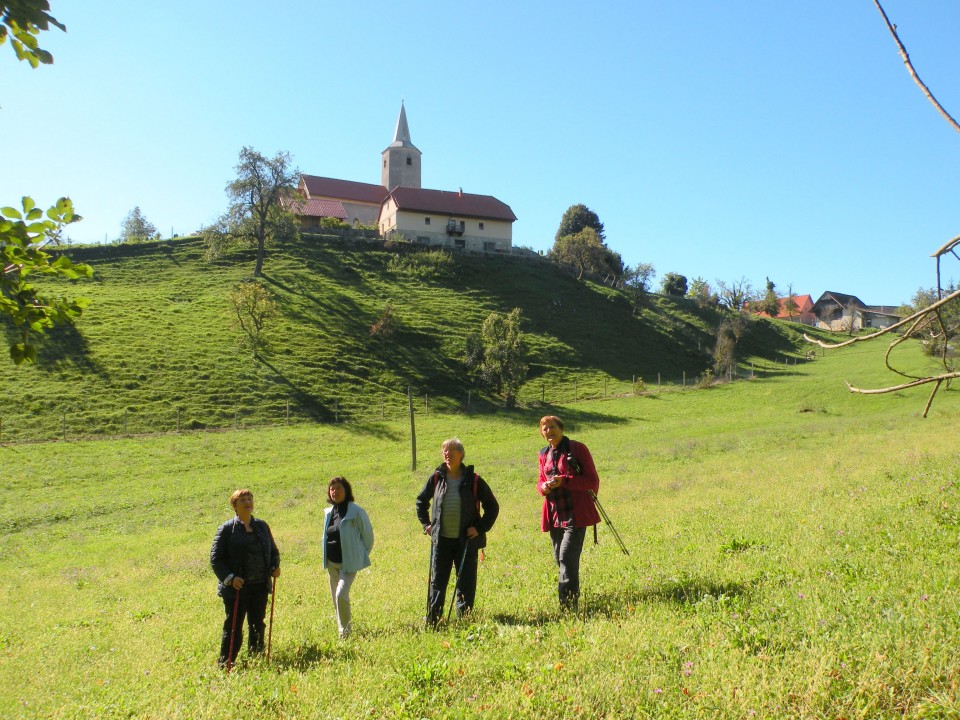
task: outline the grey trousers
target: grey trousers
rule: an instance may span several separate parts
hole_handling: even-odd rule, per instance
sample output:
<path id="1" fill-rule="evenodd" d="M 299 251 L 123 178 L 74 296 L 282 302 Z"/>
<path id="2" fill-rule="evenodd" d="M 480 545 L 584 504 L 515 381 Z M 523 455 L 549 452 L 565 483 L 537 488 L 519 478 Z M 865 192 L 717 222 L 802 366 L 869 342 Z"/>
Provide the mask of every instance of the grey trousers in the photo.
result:
<path id="1" fill-rule="evenodd" d="M 567 527 L 565 528 L 551 528 L 550 533 L 555 561 L 559 568 L 558 591 L 560 606 L 576 608 L 580 592 L 579 569 L 580 558 L 587 528 L 579 528 Z"/>

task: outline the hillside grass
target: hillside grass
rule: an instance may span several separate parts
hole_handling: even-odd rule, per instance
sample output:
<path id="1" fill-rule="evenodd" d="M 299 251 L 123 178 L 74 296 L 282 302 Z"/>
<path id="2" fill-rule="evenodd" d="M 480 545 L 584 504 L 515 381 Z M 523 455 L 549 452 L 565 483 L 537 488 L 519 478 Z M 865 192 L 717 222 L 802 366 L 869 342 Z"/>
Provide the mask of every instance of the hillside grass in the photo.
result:
<path id="1" fill-rule="evenodd" d="M 225 716 L 426 718 L 515 717 L 560 718 L 915 718 L 960 716 L 960 617 L 956 589 L 960 580 L 960 452 L 953 441 L 960 413 L 957 391 L 943 391 L 927 420 L 919 418 L 927 394 L 923 389 L 870 398 L 846 393 L 842 380 L 881 386 L 892 380 L 882 365 L 882 346 L 868 344 L 780 370 L 774 377 L 689 392 L 593 400 L 553 408 L 567 420 L 569 434 L 590 446 L 601 476 L 601 499 L 632 555 L 621 555 L 607 526 L 584 552 L 582 613 L 575 616 L 558 613 L 549 540 L 538 530 L 540 499 L 535 490 L 538 408 L 494 415 L 420 415 L 418 468 L 411 473 L 407 422 L 372 419 L 357 423 L 0 447 L 0 677 L 0 716 L 12 718 L 219 718 Z M 415 518 L 412 499 L 439 456 L 439 441 L 456 433 L 503 507 L 480 572 L 477 611 L 437 633 L 422 629 L 429 549 Z M 213 531 L 230 514 L 226 498 L 238 486 L 250 487 L 282 550 L 271 663 L 242 658 L 230 676 L 215 668 L 222 609 L 207 559 Z M 338 643 L 317 537 L 326 480 L 337 473 L 350 478 L 376 529 L 373 565 L 353 587 L 355 635 Z M 920 367 L 926 362 L 915 346 L 904 349 L 903 362 Z"/>
<path id="2" fill-rule="evenodd" d="M 254 257 L 243 253 L 208 262 L 202 242 L 188 239 L 138 245 L 73 248 L 72 256 L 95 267 L 95 280 L 52 289 L 89 297 L 93 302 L 75 327 L 57 328 L 42 344 L 38 362 L 31 367 L 0 363 L 0 441 L 166 432 L 177 430 L 403 416 L 409 387 L 419 406 L 439 411 L 492 409 L 500 402 L 472 384 L 463 364 L 465 341 L 490 312 L 522 307 L 531 374 L 519 397 L 522 404 L 562 402 L 633 392 L 635 377 L 651 388 L 693 383 L 707 366 L 720 315 L 690 301 L 653 296 L 639 318 L 624 295 L 610 288 L 576 281 L 548 262 L 497 256 L 477 256 L 365 243 L 302 241 L 272 248 L 264 268 L 264 283 L 275 295 L 281 314 L 268 328 L 273 350 L 259 360 L 240 347 L 228 299 L 231 288 L 251 275 Z M 785 358 L 802 359 L 808 348 L 792 324 L 756 321 L 743 343 L 741 374 L 776 372 Z M 390 305 L 397 329 L 390 337 L 371 337 L 370 328 Z"/>

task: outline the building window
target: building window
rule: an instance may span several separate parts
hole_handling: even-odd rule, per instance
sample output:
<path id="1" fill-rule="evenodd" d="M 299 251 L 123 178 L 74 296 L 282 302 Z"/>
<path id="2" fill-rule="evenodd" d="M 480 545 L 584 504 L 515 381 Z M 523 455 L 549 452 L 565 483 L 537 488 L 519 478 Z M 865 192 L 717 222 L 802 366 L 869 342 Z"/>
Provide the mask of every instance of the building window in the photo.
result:
<path id="1" fill-rule="evenodd" d="M 387 161 L 385 158 L 383 162 L 383 167 L 386 168 L 387 166 Z"/>
<path id="2" fill-rule="evenodd" d="M 426 225 L 430 225 L 431 221 L 431 218 L 429 217 L 425 217 L 424 220 L 424 224 Z"/>
<path id="3" fill-rule="evenodd" d="M 493 241 L 483 241 L 483 250 L 486 252 L 493 252 L 497 250 L 497 243 Z"/>
<path id="4" fill-rule="evenodd" d="M 406 165 L 408 166 L 412 166 L 412 158 L 408 156 L 406 159 Z"/>
<path id="5" fill-rule="evenodd" d="M 416 241 L 420 244 L 429 244 L 429 237 L 427 236 L 417 236 Z"/>
<path id="6" fill-rule="evenodd" d="M 479 229 L 482 230 L 484 229 L 484 222 L 479 222 Z"/>
<path id="7" fill-rule="evenodd" d="M 464 249 L 465 247 L 465 241 L 466 240 L 461 237 L 459 237 L 454 239 L 454 246 L 459 249 Z"/>

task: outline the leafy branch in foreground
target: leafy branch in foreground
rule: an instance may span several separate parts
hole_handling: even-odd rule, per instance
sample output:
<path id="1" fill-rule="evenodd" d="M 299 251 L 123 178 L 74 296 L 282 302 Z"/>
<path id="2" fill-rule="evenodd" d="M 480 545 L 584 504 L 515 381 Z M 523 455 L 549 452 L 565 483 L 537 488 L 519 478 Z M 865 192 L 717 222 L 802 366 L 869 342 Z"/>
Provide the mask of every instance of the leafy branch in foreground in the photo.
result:
<path id="1" fill-rule="evenodd" d="M 66 32 L 66 27 L 49 14 L 50 7 L 48 0 L 7 0 L 0 3 L 0 46 L 9 38 L 18 60 L 27 62 L 35 69 L 41 64 L 53 64 L 53 55 L 39 47 L 37 37 L 41 31 L 48 31 L 51 24 Z"/>
<path id="2" fill-rule="evenodd" d="M 86 298 L 44 297 L 30 279 L 31 275 L 52 275 L 71 280 L 94 275 L 92 268 L 85 264 L 75 264 L 64 255 L 55 257 L 43 248 L 58 244 L 63 226 L 82 219 L 74 212 L 71 200 L 62 198 L 44 213 L 31 197 L 22 197 L 22 211 L 12 207 L 0 207 L 0 256 L 4 262 L 0 280 L 0 316 L 7 318 L 18 331 L 10 347 L 10 356 L 16 364 L 36 360 L 36 347 L 30 342 L 32 334 L 40 334 L 57 324 L 73 322 L 90 302 Z"/>

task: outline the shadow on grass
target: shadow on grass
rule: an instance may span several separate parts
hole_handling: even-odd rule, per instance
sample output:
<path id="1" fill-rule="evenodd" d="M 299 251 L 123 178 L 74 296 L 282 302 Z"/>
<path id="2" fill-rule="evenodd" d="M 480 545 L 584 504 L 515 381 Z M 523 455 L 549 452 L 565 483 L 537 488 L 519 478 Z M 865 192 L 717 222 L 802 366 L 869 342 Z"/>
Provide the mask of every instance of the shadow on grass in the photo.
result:
<path id="1" fill-rule="evenodd" d="M 102 377 L 108 376 L 103 367 L 91 357 L 91 350 L 87 340 L 74 324 L 68 323 L 55 326 L 37 339 L 38 356 L 36 365 L 49 371 L 62 369 L 67 366 L 72 366 L 84 372 Z"/>
<path id="2" fill-rule="evenodd" d="M 716 598 L 723 597 L 733 598 L 746 597 L 750 591 L 750 586 L 735 582 L 716 582 L 705 578 L 693 577 L 687 577 L 678 579 L 671 579 L 651 588 L 645 589 L 637 593 L 636 600 L 640 602 L 667 602 L 682 606 L 693 605 L 708 597 Z"/>
<path id="3" fill-rule="evenodd" d="M 348 643 L 331 642 L 329 643 L 312 643 L 284 650 L 275 651 L 271 653 L 271 664 L 282 670 L 305 670 L 319 664 L 326 664 L 351 660 L 355 660 L 358 656 L 357 650 Z"/>

